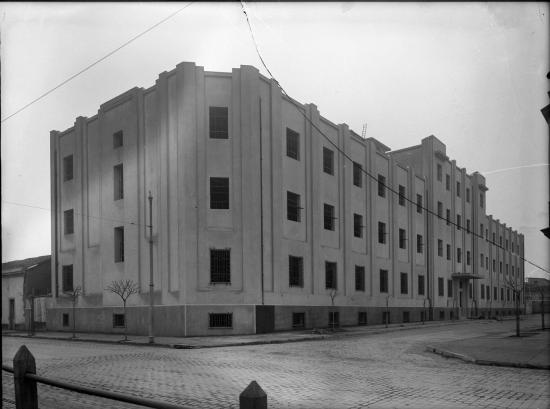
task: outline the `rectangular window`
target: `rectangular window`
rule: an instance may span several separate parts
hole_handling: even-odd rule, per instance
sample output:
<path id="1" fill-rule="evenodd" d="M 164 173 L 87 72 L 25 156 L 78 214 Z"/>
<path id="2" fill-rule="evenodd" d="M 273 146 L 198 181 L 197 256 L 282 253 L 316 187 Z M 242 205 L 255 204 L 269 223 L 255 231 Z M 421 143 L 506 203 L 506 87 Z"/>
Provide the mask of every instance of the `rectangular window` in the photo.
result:
<path id="1" fill-rule="evenodd" d="M 460 230 L 461 228 L 461 215 L 457 214 L 456 217 L 457 230 Z"/>
<path id="2" fill-rule="evenodd" d="M 329 314 L 328 325 L 332 327 L 338 327 L 339 325 L 339 312 L 334 312 L 330 311 Z"/>
<path id="3" fill-rule="evenodd" d="M 421 235 L 417 235 L 417 253 L 423 253 L 423 236 Z"/>
<path id="4" fill-rule="evenodd" d="M 446 209 L 446 224 L 449 225 L 450 225 L 450 209 Z"/>
<path id="5" fill-rule="evenodd" d="M 385 176 L 378 174 L 378 196 L 383 197 L 385 197 L 385 188 L 386 180 Z"/>
<path id="6" fill-rule="evenodd" d="M 424 275 L 419 275 L 418 278 L 418 295 L 424 295 L 425 291 Z"/>
<path id="7" fill-rule="evenodd" d="M 354 237 L 362 238 L 363 234 L 363 227 L 362 222 L 363 224 L 363 219 L 362 215 L 356 214 L 354 214 Z"/>
<path id="8" fill-rule="evenodd" d="M 483 193 L 480 193 L 480 207 L 483 208 L 484 206 L 484 197 Z"/>
<path id="9" fill-rule="evenodd" d="M 417 197 L 416 204 L 416 209 L 417 213 L 422 214 L 422 209 L 423 203 L 422 205 L 423 200 L 422 199 L 422 195 L 418 194 L 415 196 Z"/>
<path id="10" fill-rule="evenodd" d="M 492 266 L 493 268 L 492 269 L 494 273 L 496 270 L 496 262 L 494 258 L 492 261 Z"/>
<path id="11" fill-rule="evenodd" d="M 73 208 L 68 210 L 64 211 L 64 234 L 68 235 L 69 234 L 73 234 L 74 232 L 74 212 Z"/>
<path id="12" fill-rule="evenodd" d="M 400 273 L 400 286 L 401 294 L 408 294 L 408 277 L 407 273 Z"/>
<path id="13" fill-rule="evenodd" d="M 482 224 L 480 224 L 480 234 L 482 237 L 484 229 L 484 225 Z"/>
<path id="14" fill-rule="evenodd" d="M 501 292 L 501 301 L 504 301 L 504 288 L 500 288 Z"/>
<path id="15" fill-rule="evenodd" d="M 460 182 L 457 181 L 456 184 L 456 189 L 457 197 L 460 197 L 461 195 L 461 186 Z"/>
<path id="16" fill-rule="evenodd" d="M 451 260 L 451 248 L 450 244 L 447 244 L 446 247 L 446 256 L 447 260 Z"/>
<path id="17" fill-rule="evenodd" d="M 439 218 L 442 218 L 443 216 L 443 206 L 442 202 L 438 201 L 437 204 L 437 214 Z"/>
<path id="18" fill-rule="evenodd" d="M 506 294 L 507 292 L 507 301 L 510 301 L 510 289 L 507 289 Z"/>
<path id="19" fill-rule="evenodd" d="M 489 300 L 490 300 L 490 287 L 488 284 L 486 287 L 486 299 Z"/>
<path id="20" fill-rule="evenodd" d="M 496 244 L 496 235 L 494 231 L 492 234 L 492 244 Z"/>
<path id="21" fill-rule="evenodd" d="M 325 147 L 323 147 L 323 169 L 325 173 L 332 175 L 334 174 L 334 152 L 331 150 Z"/>
<path id="22" fill-rule="evenodd" d="M 367 312 L 361 311 L 359 312 L 358 313 L 358 325 L 367 325 Z"/>
<path id="23" fill-rule="evenodd" d="M 438 255 L 439 257 L 443 257 L 443 241 L 439 239 L 438 240 Z"/>
<path id="24" fill-rule="evenodd" d="M 213 107 L 209 107 L 209 134 L 210 138 L 215 139 L 228 139 L 228 107 L 215 107 L 211 106 Z"/>
<path id="25" fill-rule="evenodd" d="M 499 246 L 502 247 L 502 236 L 500 236 L 499 239 Z"/>
<path id="26" fill-rule="evenodd" d="M 123 191 L 123 164 L 120 164 L 113 167 L 113 176 L 114 196 L 114 200 L 118 200 L 123 199 L 124 196 Z"/>
<path id="27" fill-rule="evenodd" d="M 62 268 L 62 291 L 65 292 L 72 292 L 73 290 L 73 265 L 63 265 Z"/>
<path id="28" fill-rule="evenodd" d="M 124 227 L 120 226 L 114 228 L 114 261 L 117 262 L 124 262 Z"/>
<path id="29" fill-rule="evenodd" d="M 325 288 L 328 289 L 336 289 L 337 287 L 337 264 L 334 262 L 325 262 L 325 275 L 326 273 Z"/>
<path id="30" fill-rule="evenodd" d="M 404 206 L 405 206 L 405 199 L 406 191 L 404 186 L 400 185 L 399 184 L 398 190 L 399 188 L 398 203 L 399 205 Z"/>
<path id="31" fill-rule="evenodd" d="M 229 209 L 229 178 L 225 177 L 210 177 L 210 209 Z"/>
<path id="32" fill-rule="evenodd" d="M 466 253 L 466 264 L 469 265 L 470 265 L 471 261 L 471 254 L 469 250 Z"/>
<path id="33" fill-rule="evenodd" d="M 382 222 L 378 222 L 378 242 L 382 244 L 385 244 L 386 242 L 386 224 Z"/>
<path id="34" fill-rule="evenodd" d="M 466 202 L 469 203 L 470 203 L 470 189 L 468 188 L 466 188 Z"/>
<path id="35" fill-rule="evenodd" d="M 410 315 L 409 311 L 403 311 L 403 323 L 407 323 L 410 322 Z"/>
<path id="36" fill-rule="evenodd" d="M 406 231 L 403 229 L 399 229 L 399 248 L 404 249 L 406 248 Z"/>
<path id="37" fill-rule="evenodd" d="M 289 287 L 303 287 L 303 257 L 297 257 L 289 255 Z"/>
<path id="38" fill-rule="evenodd" d="M 364 266 L 357 266 L 356 264 L 355 269 L 355 287 L 356 291 L 365 291 L 365 270 Z"/>
<path id="39" fill-rule="evenodd" d="M 73 179 L 73 155 L 69 155 L 63 158 L 63 181 L 68 181 Z"/>
<path id="40" fill-rule="evenodd" d="M 446 174 L 446 190 L 449 191 L 450 191 L 450 175 L 448 174 Z"/>
<path id="41" fill-rule="evenodd" d="M 63 313 L 62 316 L 62 323 L 63 327 L 68 327 L 69 325 L 69 314 L 67 313 Z"/>
<path id="42" fill-rule="evenodd" d="M 480 255 L 480 267 L 483 268 L 484 266 L 484 256 L 482 252 Z"/>
<path id="43" fill-rule="evenodd" d="M 335 223 L 334 222 L 335 218 L 334 215 L 335 211 L 334 206 L 325 203 L 324 206 L 324 229 L 333 231 L 335 227 Z"/>
<path id="44" fill-rule="evenodd" d="M 229 284 L 231 281 L 231 270 L 230 253 L 230 249 L 210 249 L 210 281 L 212 284 L 219 283 Z"/>
<path id="45" fill-rule="evenodd" d="M 353 163 L 353 184 L 358 187 L 362 187 L 362 181 L 363 177 L 362 173 L 363 173 L 361 164 L 354 162 Z"/>
<path id="46" fill-rule="evenodd" d="M 461 263 L 461 260 L 462 252 L 461 248 L 457 248 L 457 263 Z"/>
<path id="47" fill-rule="evenodd" d="M 209 313 L 209 328 L 232 328 L 233 326 L 232 313 Z"/>
<path id="48" fill-rule="evenodd" d="M 386 270 L 380 270 L 380 293 L 387 293 L 388 291 L 388 271 Z"/>
<path id="49" fill-rule="evenodd" d="M 442 166 L 441 164 L 437 164 L 437 181 L 442 181 Z"/>
<path id="50" fill-rule="evenodd" d="M 440 277 L 438 279 L 438 295 L 440 296 L 444 296 L 444 279 Z"/>
<path id="51" fill-rule="evenodd" d="M 289 191 L 287 191 L 287 219 L 292 221 L 299 222 L 301 221 L 301 203 L 300 195 Z"/>
<path id="52" fill-rule="evenodd" d="M 123 146 L 123 131 L 122 130 L 115 132 L 113 135 L 113 148 L 117 148 Z"/>
<path id="53" fill-rule="evenodd" d="M 497 287 L 493 287 L 493 298 L 496 302 L 498 299 L 498 292 Z"/>
<path id="54" fill-rule="evenodd" d="M 292 313 L 292 327 L 295 328 L 304 328 L 305 326 L 305 313 L 301 312 L 297 313 Z"/>
<path id="55" fill-rule="evenodd" d="M 439 313 L 439 318 L 440 320 L 444 320 L 445 318 L 445 312 L 444 310 L 440 310 Z"/>
<path id="56" fill-rule="evenodd" d="M 508 239 L 506 239 L 505 242 L 505 249 L 508 250 Z"/>
<path id="57" fill-rule="evenodd" d="M 113 314 L 113 328 L 124 328 L 125 326 L 125 315 L 123 314 Z"/>
<path id="58" fill-rule="evenodd" d="M 485 288 L 484 284 L 481 284 L 480 289 L 480 298 L 483 299 L 485 298 Z"/>
<path id="59" fill-rule="evenodd" d="M 383 311 L 382 314 L 382 319 L 383 323 L 388 324 L 390 324 L 390 312 L 388 311 Z"/>
<path id="60" fill-rule="evenodd" d="M 453 295 L 453 293 L 452 284 L 453 284 L 451 279 L 450 279 L 448 280 L 447 281 L 447 295 L 450 299 Z"/>
<path id="61" fill-rule="evenodd" d="M 286 136 L 287 156 L 296 160 L 300 160 L 300 144 L 299 133 L 296 132 L 286 127 Z"/>
<path id="62" fill-rule="evenodd" d="M 502 262 L 499 262 L 499 273 L 502 273 Z"/>
<path id="63" fill-rule="evenodd" d="M 470 219 L 467 219 L 466 222 L 466 227 L 467 233 L 470 233 Z"/>

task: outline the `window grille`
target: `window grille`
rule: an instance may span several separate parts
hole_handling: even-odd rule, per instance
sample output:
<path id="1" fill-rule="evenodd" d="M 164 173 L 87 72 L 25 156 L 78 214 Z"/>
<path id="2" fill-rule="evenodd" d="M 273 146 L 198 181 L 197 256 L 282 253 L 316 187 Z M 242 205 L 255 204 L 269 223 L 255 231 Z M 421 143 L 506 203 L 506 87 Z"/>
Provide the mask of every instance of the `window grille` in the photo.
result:
<path id="1" fill-rule="evenodd" d="M 301 312 L 297 313 L 292 313 L 292 327 L 295 328 L 304 328 L 305 326 L 305 313 Z"/>
<path id="2" fill-rule="evenodd" d="M 229 284 L 231 281 L 231 272 L 230 253 L 230 249 L 210 249 L 210 282 L 214 284 L 219 283 Z"/>
<path id="3" fill-rule="evenodd" d="M 333 231 L 335 227 L 334 219 L 335 221 L 334 212 L 334 206 L 325 203 L 324 206 L 324 229 Z"/>
<path id="4" fill-rule="evenodd" d="M 289 191 L 287 191 L 287 219 L 292 221 L 299 222 L 301 221 L 301 211 L 302 207 L 300 207 L 301 202 L 300 195 Z"/>
<path id="5" fill-rule="evenodd" d="M 233 320 L 232 313 L 209 313 L 209 328 L 232 328 Z"/>
<path id="6" fill-rule="evenodd" d="M 209 107 L 209 134 L 210 138 L 215 139 L 228 139 L 228 107 Z"/>
<path id="7" fill-rule="evenodd" d="M 123 314 L 113 314 L 113 328 L 120 328 L 120 327 L 124 328 L 125 326 L 125 315 Z"/>
<path id="8" fill-rule="evenodd" d="M 210 177 L 210 209 L 229 209 L 229 178 L 223 177 Z"/>
<path id="9" fill-rule="evenodd" d="M 303 257 L 297 257 L 289 255 L 289 287 L 303 287 Z"/>
<path id="10" fill-rule="evenodd" d="M 287 156 L 296 160 L 300 160 L 300 137 L 299 139 L 300 133 L 296 132 L 289 128 L 286 128 L 286 136 Z"/>
<path id="11" fill-rule="evenodd" d="M 382 222 L 378 222 L 378 242 L 382 244 L 385 244 L 386 242 L 386 224 Z"/>
<path id="12" fill-rule="evenodd" d="M 325 147 L 323 147 L 323 169 L 325 173 L 332 175 L 334 174 L 334 152 L 331 150 Z"/>
<path id="13" fill-rule="evenodd" d="M 363 223 L 363 219 L 362 215 L 356 214 L 354 214 L 354 237 L 358 237 L 359 238 L 363 237 L 363 227 L 365 227 L 361 224 Z"/>

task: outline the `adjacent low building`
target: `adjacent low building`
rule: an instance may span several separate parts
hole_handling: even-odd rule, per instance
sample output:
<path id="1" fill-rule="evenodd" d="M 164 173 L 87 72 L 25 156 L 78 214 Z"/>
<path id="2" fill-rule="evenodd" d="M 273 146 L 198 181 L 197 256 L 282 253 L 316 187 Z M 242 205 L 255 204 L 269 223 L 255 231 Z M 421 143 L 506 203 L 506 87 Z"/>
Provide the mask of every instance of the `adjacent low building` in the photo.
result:
<path id="1" fill-rule="evenodd" d="M 480 173 L 469 174 L 446 156 L 445 145 L 432 135 L 422 140 L 421 145 L 394 152 L 375 138 L 362 138 L 343 124 L 338 125 L 321 116 L 315 105 L 300 103 L 282 94 L 276 83 L 261 75 L 255 67 L 243 66 L 229 73 L 209 72 L 192 63 L 181 63 L 173 71 L 161 73 L 154 86 L 147 89 L 135 88 L 101 105 L 97 114 L 90 118 L 80 117 L 67 131 L 51 131 L 52 241 L 52 287 L 56 304 L 48 315 L 48 327 L 59 330 L 72 319 L 70 292 L 77 286 L 83 289 L 76 310 L 76 330 L 118 332 L 125 322 L 130 333 L 147 333 L 149 292 L 149 239 L 153 240 L 154 326 L 156 335 L 196 335 L 252 333 L 289 329 L 442 319 L 506 313 L 514 308 L 506 282 L 523 282 L 523 236 L 485 213 L 487 187 Z M 119 298 L 105 289 L 110 282 L 128 278 L 139 285 L 141 292 L 129 298 L 127 314 L 123 318 Z M 152 238 L 149 234 L 149 193 L 152 198 Z"/>

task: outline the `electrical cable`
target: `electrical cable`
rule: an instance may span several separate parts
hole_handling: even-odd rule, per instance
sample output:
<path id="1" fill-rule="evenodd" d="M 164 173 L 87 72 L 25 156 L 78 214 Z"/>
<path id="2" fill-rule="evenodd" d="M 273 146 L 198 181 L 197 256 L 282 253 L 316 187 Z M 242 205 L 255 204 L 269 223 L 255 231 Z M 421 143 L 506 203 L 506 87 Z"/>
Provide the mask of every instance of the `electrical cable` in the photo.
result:
<path id="1" fill-rule="evenodd" d="M 269 74 L 271 78 L 281 91 L 298 110 L 310 125 L 326 139 L 341 155 L 352 163 L 353 163 L 353 159 L 343 151 L 306 115 L 304 107 L 302 106 L 286 93 L 286 92 L 278 80 L 273 76 L 263 60 L 254 36 L 252 27 L 242 1 L 241 1 L 241 5 L 247 21 L 250 33 L 260 60 L 262 64 Z M 371 174 L 362 167 L 361 171 L 384 187 L 386 189 L 420 208 L 432 215 L 456 227 L 460 230 L 463 227 L 456 223 L 443 217 L 431 210 L 415 202 L 411 199 L 401 194 L 386 184 L 379 181 L 378 178 Z M 466 233 L 478 237 L 507 252 L 508 250 L 495 242 L 490 240 L 482 235 L 476 233 L 472 230 L 468 231 L 466 229 Z M 518 254 L 516 254 L 520 259 L 545 272 L 550 274 L 550 271 L 534 263 Z"/>
<path id="2" fill-rule="evenodd" d="M 133 37 L 115 49 L 68 78 L 49 90 L 42 94 L 0 121 L 2 123 L 29 107 L 62 86 L 69 82 L 83 73 L 106 59 L 115 53 L 139 38 L 152 30 L 173 17 L 191 5 L 194 2 L 190 2 L 184 6 L 147 29 Z"/>

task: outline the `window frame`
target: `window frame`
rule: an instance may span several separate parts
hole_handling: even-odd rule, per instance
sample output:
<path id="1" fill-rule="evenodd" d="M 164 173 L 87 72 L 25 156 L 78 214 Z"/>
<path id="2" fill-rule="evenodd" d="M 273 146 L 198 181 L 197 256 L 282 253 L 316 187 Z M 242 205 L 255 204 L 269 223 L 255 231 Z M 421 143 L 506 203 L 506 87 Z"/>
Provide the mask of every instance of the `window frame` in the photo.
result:
<path id="1" fill-rule="evenodd" d="M 300 134 L 292 129 L 287 127 L 286 128 L 286 156 L 297 161 L 300 161 Z"/>
<path id="2" fill-rule="evenodd" d="M 304 287 L 303 266 L 303 257 L 297 256 L 289 255 L 288 263 L 289 263 L 288 267 L 289 277 L 289 287 L 293 287 L 302 288 Z"/>
<path id="3" fill-rule="evenodd" d="M 229 139 L 229 106 L 209 106 L 208 114 L 209 116 L 209 139 Z"/>
<path id="4" fill-rule="evenodd" d="M 230 197 L 230 177 L 217 177 L 209 176 L 209 193 L 210 195 L 209 200 L 210 210 L 229 210 L 231 206 L 230 205 L 231 198 Z"/>
<path id="5" fill-rule="evenodd" d="M 231 248 L 215 248 L 211 247 L 210 250 L 209 264 L 210 270 L 210 285 L 222 284 L 229 285 L 231 284 Z"/>
<path id="6" fill-rule="evenodd" d="M 337 262 L 325 261 L 325 289 L 330 290 L 337 290 Z"/>

